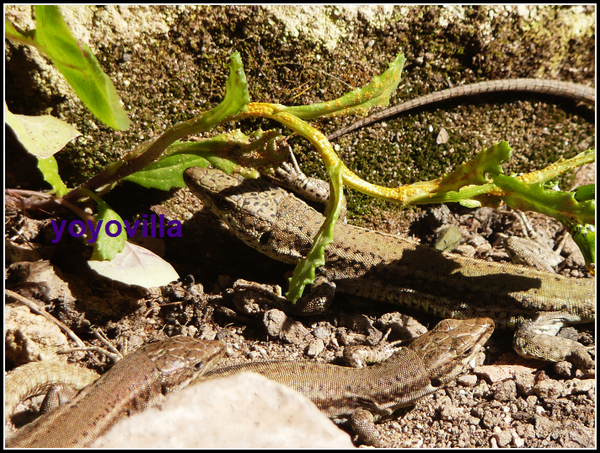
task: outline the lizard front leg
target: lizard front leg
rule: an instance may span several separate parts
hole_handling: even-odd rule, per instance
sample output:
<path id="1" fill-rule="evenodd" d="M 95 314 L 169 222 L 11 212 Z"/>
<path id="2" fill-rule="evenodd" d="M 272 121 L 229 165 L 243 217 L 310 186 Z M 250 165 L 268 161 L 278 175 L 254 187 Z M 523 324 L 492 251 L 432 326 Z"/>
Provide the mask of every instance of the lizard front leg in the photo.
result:
<path id="1" fill-rule="evenodd" d="M 274 290 L 272 286 L 248 281 L 242 279 L 238 279 L 233 286 L 235 292 L 234 303 L 239 310 L 246 314 L 252 314 L 255 310 L 248 306 L 257 301 L 254 297 L 248 297 L 253 293 L 259 295 L 259 299 L 291 315 L 308 316 L 322 313 L 329 308 L 334 298 L 336 285 L 323 277 L 317 277 L 311 289 L 310 293 L 303 296 L 294 304 L 281 295 L 281 288 Z"/>
<path id="2" fill-rule="evenodd" d="M 325 205 L 325 215 L 327 215 L 329 210 L 329 206 L 328 202 L 330 194 L 329 182 L 317 178 L 309 177 L 301 170 L 291 149 L 288 144 L 289 157 L 290 156 L 291 165 L 286 162 L 282 162 L 276 170 L 274 175 L 267 175 L 268 178 L 276 184 L 291 190 L 303 198 L 308 201 Z M 344 195 L 342 210 L 339 216 L 339 220 L 346 224 L 347 203 Z"/>
<path id="3" fill-rule="evenodd" d="M 381 448 L 384 447 L 381 436 L 375 424 L 375 419 L 372 413 L 363 409 L 359 409 L 350 417 L 350 423 L 354 431 L 362 441 L 377 448 Z"/>
<path id="4" fill-rule="evenodd" d="M 513 341 L 513 347 L 520 355 L 527 358 L 540 359 L 555 362 L 569 361 L 576 365 L 588 376 L 595 376 L 594 362 L 590 356 L 585 346 L 578 342 L 566 338 L 555 336 L 565 323 L 577 322 L 577 317 L 561 312 L 540 312 L 534 319 L 526 321 L 516 330 Z"/>

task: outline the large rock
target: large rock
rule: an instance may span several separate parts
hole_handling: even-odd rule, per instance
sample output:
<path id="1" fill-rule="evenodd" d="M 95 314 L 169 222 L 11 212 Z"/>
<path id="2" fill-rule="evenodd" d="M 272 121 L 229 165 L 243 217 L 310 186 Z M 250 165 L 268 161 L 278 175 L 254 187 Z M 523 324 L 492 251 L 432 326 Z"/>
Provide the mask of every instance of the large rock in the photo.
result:
<path id="1" fill-rule="evenodd" d="M 254 373 L 243 373 L 234 376 L 198 384 L 167 396 L 162 405 L 123 420 L 112 428 L 107 434 L 96 441 L 91 447 L 122 448 L 353 448 L 350 437 L 317 409 L 315 405 L 297 392 Z"/>

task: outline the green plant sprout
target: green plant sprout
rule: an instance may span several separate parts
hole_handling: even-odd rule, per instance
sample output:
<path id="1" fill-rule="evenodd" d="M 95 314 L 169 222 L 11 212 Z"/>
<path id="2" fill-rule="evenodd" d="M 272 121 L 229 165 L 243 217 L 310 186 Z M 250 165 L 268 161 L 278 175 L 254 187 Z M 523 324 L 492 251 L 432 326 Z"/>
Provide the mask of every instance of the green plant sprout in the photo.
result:
<path id="1" fill-rule="evenodd" d="M 250 102 L 246 78 L 239 53 L 235 52 L 231 57 L 224 99 L 218 106 L 196 117 L 169 128 L 156 138 L 146 142 L 78 187 L 67 191 L 53 165 L 40 166 L 41 171 L 54 182 L 56 201 L 68 205 L 76 205 L 83 200 L 93 198 L 100 205 L 97 219 L 121 219 L 99 197 L 124 179 L 149 187 L 165 190 L 184 186 L 182 174 L 187 167 L 212 165 L 228 173 L 238 173 L 245 177 L 256 178 L 262 174 L 270 174 L 287 157 L 278 144 L 285 138 L 275 131 L 256 131 L 249 135 L 236 131 L 198 142 L 180 141 L 185 137 L 207 131 L 222 123 L 260 117 L 275 120 L 308 140 L 320 154 L 329 175 L 331 192 L 329 213 L 307 257 L 298 264 L 287 297 L 294 302 L 300 297 L 305 285 L 312 282 L 316 268 L 324 263 L 325 246 L 333 241 L 333 227 L 341 209 L 342 191 L 344 185 L 369 195 L 398 203 L 402 205 L 457 202 L 470 207 L 486 206 L 497 207 L 503 202 L 516 209 L 538 211 L 558 219 L 572 232 L 587 259 L 593 260 L 595 213 L 594 196 L 585 191 L 573 193 L 548 190 L 545 185 L 553 178 L 580 165 L 595 162 L 594 150 L 588 150 L 570 159 L 562 159 L 542 170 L 519 176 L 503 175 L 502 164 L 511 157 L 511 149 L 505 141 L 482 151 L 447 175 L 434 180 L 392 188 L 372 184 L 362 179 L 344 165 L 325 136 L 318 130 L 304 121 L 322 116 L 365 114 L 372 106 L 387 106 L 390 95 L 399 84 L 405 58 L 399 54 L 386 71 L 364 88 L 357 89 L 333 101 L 305 106 L 288 107 L 276 104 Z M 113 259 L 125 246 L 124 238 L 113 238 L 105 235 L 94 244 L 94 260 Z M 30 34 L 18 32 L 28 40 L 18 40 L 32 45 Z M 45 201 L 36 205 L 50 207 Z M 33 201 L 28 207 L 37 207 Z"/>

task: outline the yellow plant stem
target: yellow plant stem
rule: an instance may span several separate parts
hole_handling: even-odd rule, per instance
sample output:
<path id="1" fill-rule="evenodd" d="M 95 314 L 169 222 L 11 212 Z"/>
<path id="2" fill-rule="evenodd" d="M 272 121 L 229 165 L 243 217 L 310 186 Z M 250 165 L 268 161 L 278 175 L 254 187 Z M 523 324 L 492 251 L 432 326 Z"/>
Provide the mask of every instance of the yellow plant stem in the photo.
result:
<path id="1" fill-rule="evenodd" d="M 286 107 L 281 105 L 265 103 L 248 103 L 246 111 L 237 115 L 229 120 L 239 120 L 250 117 L 265 117 L 279 122 L 307 139 L 319 152 L 328 171 L 340 162 L 342 179 L 345 185 L 368 195 L 405 205 L 412 204 L 418 204 L 456 202 L 483 195 L 495 197 L 502 197 L 506 195 L 502 188 L 491 182 L 486 184 L 468 185 L 461 187 L 459 192 L 448 192 L 447 188 L 442 187 L 443 183 L 443 178 L 406 185 L 394 188 L 385 187 L 367 182 L 351 171 L 336 154 L 331 144 L 321 132 L 291 113 L 286 112 Z M 543 170 L 536 172 L 528 173 L 516 178 L 527 183 L 546 181 L 567 170 L 584 163 L 593 162 L 595 157 L 593 153 L 587 154 L 583 153 L 575 158 L 560 161 Z"/>
<path id="2" fill-rule="evenodd" d="M 384 187 L 367 182 L 347 168 L 335 152 L 324 134 L 319 131 L 294 115 L 285 112 L 285 107 L 280 105 L 264 103 L 249 103 L 247 107 L 247 111 L 237 116 L 235 120 L 251 117 L 265 117 L 279 122 L 307 139 L 318 151 L 328 169 L 340 163 L 342 178 L 345 185 L 366 194 L 391 201 L 407 204 L 416 199 L 430 195 L 438 190 L 441 179 L 394 188 Z"/>

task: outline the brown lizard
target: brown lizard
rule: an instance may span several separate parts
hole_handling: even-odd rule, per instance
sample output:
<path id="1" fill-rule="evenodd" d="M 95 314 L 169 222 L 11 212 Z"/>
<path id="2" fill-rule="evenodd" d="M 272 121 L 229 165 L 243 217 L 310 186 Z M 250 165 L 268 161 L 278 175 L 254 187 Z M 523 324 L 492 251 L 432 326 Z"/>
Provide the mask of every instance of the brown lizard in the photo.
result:
<path id="1" fill-rule="evenodd" d="M 380 111 L 368 117 L 355 122 L 332 133 L 327 136 L 328 140 L 332 140 L 350 132 L 386 118 L 391 117 L 415 108 L 460 97 L 480 95 L 488 93 L 511 92 L 522 92 L 537 93 L 561 97 L 595 106 L 595 89 L 584 85 L 568 82 L 540 79 L 522 78 L 520 79 L 507 79 L 481 82 L 458 86 L 428 94 Z"/>
<path id="2" fill-rule="evenodd" d="M 521 355 L 555 362 L 567 360 L 579 365 L 586 373 L 594 373 L 594 362 L 584 346 L 572 340 L 555 336 L 563 325 L 593 321 L 595 317 L 595 283 L 593 279 L 572 279 L 517 265 L 489 262 L 437 251 L 413 241 L 337 222 L 334 233 L 334 242 L 326 248 L 325 265 L 319 269 L 321 276 L 336 284 L 339 291 L 379 301 L 415 307 L 441 317 L 464 319 L 479 317 L 491 317 L 498 327 L 515 328 L 514 348 Z M 218 170 L 191 167 L 184 172 L 184 179 L 191 190 L 247 244 L 277 260 L 294 264 L 307 253 L 324 219 L 322 215 L 286 190 L 262 180 L 250 180 L 226 175 Z M 324 310 L 327 306 L 319 299 L 302 304 L 300 300 L 293 311 L 311 313 Z"/>
<path id="3" fill-rule="evenodd" d="M 145 345 L 116 363 L 110 370 L 92 384 L 84 388 L 72 401 L 37 419 L 6 440 L 6 447 L 53 448 L 83 447 L 88 446 L 122 417 L 142 411 L 159 403 L 165 393 L 185 387 L 213 366 L 224 355 L 224 347 L 220 342 L 201 340 L 181 336 Z M 25 374 L 18 368 L 7 376 L 5 384 L 7 402 L 19 399 L 24 395 L 31 396 L 42 393 L 48 388 L 48 381 L 57 384 L 68 383 L 78 385 L 78 379 L 52 373 L 45 378 L 39 379 L 39 374 L 28 367 Z M 88 373 L 81 373 L 82 379 L 89 379 Z M 40 367 L 42 375 L 49 370 L 44 367 Z M 15 397 L 12 393 L 20 395 Z"/>
<path id="4" fill-rule="evenodd" d="M 199 379 L 200 382 L 216 379 L 243 372 L 255 372 L 295 390 L 308 398 L 324 413 L 336 423 L 348 422 L 363 441 L 371 445 L 382 446 L 381 439 L 374 422 L 390 418 L 397 409 L 408 406 L 452 381 L 468 367 L 473 365 L 474 358 L 482 349 L 494 329 L 494 322 L 488 318 L 465 320 L 444 320 L 427 333 L 412 341 L 410 345 L 398 349 L 386 360 L 364 368 L 355 368 L 315 362 L 280 361 L 254 362 L 213 369 Z"/>
<path id="5" fill-rule="evenodd" d="M 168 390 L 245 371 L 256 372 L 298 391 L 314 402 L 321 411 L 340 424 L 349 419 L 357 432 L 367 443 L 380 444 L 380 437 L 372 422 L 390 417 L 396 409 L 412 404 L 422 397 L 446 385 L 473 363 L 476 356 L 481 350 L 495 327 L 491 318 L 465 320 L 444 320 L 429 332 L 412 341 L 409 346 L 395 349 L 385 348 L 386 356 L 377 358 L 382 362 L 370 367 L 360 369 L 313 362 L 260 362 L 224 367 L 205 377 L 199 375 L 221 357 L 223 348 L 219 342 L 179 337 L 145 346 L 121 361 L 94 384 L 85 388 L 76 399 L 19 431 L 15 437 L 8 439 L 7 447 L 60 447 L 87 446 L 126 413 L 139 412 L 154 404 L 153 399 L 160 396 L 160 387 L 176 379 L 166 379 L 164 373 L 180 376 L 176 387 L 171 386 Z M 49 365 L 39 363 L 17 368 L 8 375 L 6 384 L 7 404 L 40 392 L 48 383 L 78 385 L 96 378 L 95 374 L 85 371 L 80 372 L 66 364 Z M 153 366 L 161 370 L 160 376 L 153 372 Z M 152 359 L 152 365 L 146 364 L 146 356 Z M 189 365 L 195 364 L 196 371 L 191 371 Z M 7 407 L 7 416 L 15 405 Z M 146 380 L 141 378 L 146 370 Z"/>

